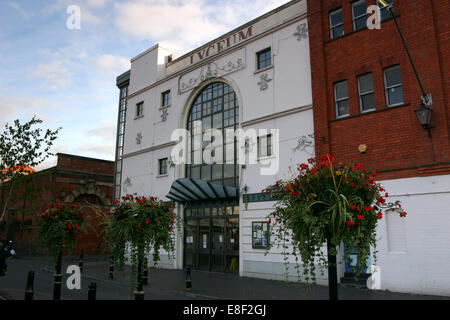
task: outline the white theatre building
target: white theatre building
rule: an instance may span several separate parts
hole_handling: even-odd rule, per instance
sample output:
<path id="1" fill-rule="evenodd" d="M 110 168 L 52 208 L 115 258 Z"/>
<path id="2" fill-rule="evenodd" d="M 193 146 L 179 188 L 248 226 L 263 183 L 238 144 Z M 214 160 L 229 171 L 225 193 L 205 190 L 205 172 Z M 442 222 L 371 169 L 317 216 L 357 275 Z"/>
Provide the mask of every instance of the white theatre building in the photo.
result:
<path id="1" fill-rule="evenodd" d="M 120 92 L 115 184 L 115 200 L 126 194 L 149 195 L 174 202 L 177 214 L 181 216 L 184 222 L 176 243 L 175 260 L 163 253 L 158 267 L 181 269 L 188 267 L 199 270 L 237 273 L 241 276 L 285 280 L 284 258 L 281 249 L 274 247 L 267 252 L 266 248 L 274 238 L 267 222 L 274 203 L 260 192 L 278 179 L 290 177 L 297 165 L 314 156 L 314 136 L 310 57 L 306 0 L 290 2 L 180 57 L 174 57 L 171 51 L 157 44 L 131 60 L 131 70 L 119 76 L 117 82 Z M 178 129 L 186 129 L 189 134 L 185 140 L 187 164 L 179 164 L 173 156 L 174 149 L 180 145 L 173 135 Z M 239 129 L 249 133 L 253 129 L 257 137 L 240 141 L 225 133 Z M 291 256 L 289 269 L 290 279 L 296 280 L 295 260 Z M 212 152 L 213 162 L 205 160 L 205 153 L 212 145 L 218 148 Z M 223 139 L 211 138 L 209 129 L 216 129 L 223 134 Z M 387 289 L 382 282 L 375 279 L 372 288 Z M 327 284 L 327 271 L 317 279 L 319 284 Z M 399 270 L 384 260 L 383 268 Z M 344 274 L 345 266 L 339 265 L 339 280 Z M 382 239 L 387 231 L 383 224 L 380 228 Z M 221 153 L 222 161 L 215 161 L 217 153 Z M 277 168 L 273 174 L 266 168 Z M 239 154 L 247 160 L 242 164 Z"/>

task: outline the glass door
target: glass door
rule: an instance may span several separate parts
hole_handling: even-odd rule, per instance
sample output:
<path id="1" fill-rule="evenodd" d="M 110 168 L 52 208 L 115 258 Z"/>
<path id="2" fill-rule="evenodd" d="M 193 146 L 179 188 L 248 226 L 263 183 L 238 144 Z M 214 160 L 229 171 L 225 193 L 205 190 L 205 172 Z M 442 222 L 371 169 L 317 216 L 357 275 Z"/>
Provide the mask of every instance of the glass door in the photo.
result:
<path id="1" fill-rule="evenodd" d="M 196 244 L 198 243 L 198 229 L 197 220 L 190 219 L 186 221 L 185 228 L 185 244 L 184 249 L 185 247 L 184 263 L 186 267 L 197 267 L 197 248 Z"/>
<path id="2" fill-rule="evenodd" d="M 210 270 L 210 218 L 203 218 L 198 220 L 198 240 L 197 244 L 198 252 L 198 262 L 197 267 L 201 270 Z"/>
<path id="3" fill-rule="evenodd" d="M 233 272 L 239 272 L 239 217 L 227 217 L 226 220 L 227 239 L 226 245 L 227 243 L 226 254 L 226 271 Z"/>
<path id="4" fill-rule="evenodd" d="M 225 251 L 225 221 L 224 217 L 212 217 L 211 220 L 212 238 L 211 255 L 211 270 L 215 271 L 219 271 L 223 272 L 225 268 L 225 261 L 224 257 Z"/>

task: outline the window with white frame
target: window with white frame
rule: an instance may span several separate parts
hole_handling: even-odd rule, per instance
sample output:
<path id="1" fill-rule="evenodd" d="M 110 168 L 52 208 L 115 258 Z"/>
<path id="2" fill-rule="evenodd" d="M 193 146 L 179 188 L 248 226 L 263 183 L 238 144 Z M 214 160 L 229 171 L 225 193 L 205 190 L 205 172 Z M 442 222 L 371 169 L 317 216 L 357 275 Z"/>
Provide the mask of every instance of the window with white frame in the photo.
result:
<path id="1" fill-rule="evenodd" d="M 330 39 L 334 39 L 343 35 L 344 35 L 343 17 L 342 8 L 336 10 L 329 13 L 330 33 Z"/>
<path id="2" fill-rule="evenodd" d="M 136 104 L 136 118 L 141 117 L 143 116 L 144 112 L 144 103 L 143 101 Z"/>
<path id="3" fill-rule="evenodd" d="M 273 154 L 272 149 L 272 135 L 270 134 L 266 135 L 265 135 L 258 137 L 257 146 L 258 144 L 258 158 L 271 156 Z"/>
<path id="4" fill-rule="evenodd" d="M 368 73 L 363 75 L 358 76 L 358 89 L 359 95 L 360 111 L 365 112 L 375 110 L 375 104 L 373 84 L 372 73 Z"/>
<path id="5" fill-rule="evenodd" d="M 170 90 L 166 91 L 161 94 L 161 106 L 164 107 L 169 106 L 171 102 L 170 99 Z"/>
<path id="6" fill-rule="evenodd" d="M 343 80 L 334 84 L 335 107 L 336 109 L 336 117 L 339 118 L 344 117 L 349 115 L 349 108 L 348 89 L 347 80 Z"/>
<path id="7" fill-rule="evenodd" d="M 161 175 L 166 175 L 168 172 L 168 158 L 161 158 L 163 159 L 159 159 L 159 163 L 158 174 Z"/>
<path id="8" fill-rule="evenodd" d="M 399 105 L 404 103 L 403 99 L 402 82 L 400 70 L 400 65 L 395 66 L 384 69 L 384 78 L 385 86 L 386 102 L 388 106 L 392 106 Z"/>
<path id="9" fill-rule="evenodd" d="M 367 27 L 367 12 L 366 1 L 364 0 L 358 0 L 360 1 L 353 2 L 352 5 L 352 14 L 353 26 L 353 30 L 358 30 L 363 29 Z"/>

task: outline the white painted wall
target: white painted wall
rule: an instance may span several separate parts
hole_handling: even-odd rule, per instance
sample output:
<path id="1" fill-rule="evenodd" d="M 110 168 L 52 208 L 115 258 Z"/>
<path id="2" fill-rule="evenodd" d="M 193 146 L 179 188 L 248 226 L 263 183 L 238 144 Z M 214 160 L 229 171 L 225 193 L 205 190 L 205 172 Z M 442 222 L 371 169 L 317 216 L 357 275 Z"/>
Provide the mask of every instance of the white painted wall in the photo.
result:
<path id="1" fill-rule="evenodd" d="M 388 289 L 392 291 L 450 296 L 450 175 L 434 176 L 392 180 L 381 182 L 389 194 L 389 201 L 401 200 L 403 204 L 402 206 L 408 214 L 406 218 L 401 218 L 396 214 L 389 218 L 386 213 L 378 226 L 377 233 L 379 238 L 378 245 L 378 256 L 381 279 L 381 289 Z"/>

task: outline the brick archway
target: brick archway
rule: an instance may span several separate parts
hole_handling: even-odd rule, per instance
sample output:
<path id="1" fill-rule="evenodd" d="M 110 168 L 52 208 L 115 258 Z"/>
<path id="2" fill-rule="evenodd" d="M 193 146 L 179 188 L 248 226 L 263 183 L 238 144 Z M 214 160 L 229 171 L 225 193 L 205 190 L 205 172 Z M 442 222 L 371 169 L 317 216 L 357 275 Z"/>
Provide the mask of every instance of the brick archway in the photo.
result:
<path id="1" fill-rule="evenodd" d="M 86 187 L 81 187 L 74 190 L 64 199 L 64 202 L 71 203 L 77 198 L 82 195 L 94 195 L 98 197 L 101 201 L 103 205 L 108 206 L 112 205 L 111 204 L 111 200 L 97 187 L 90 185 L 92 186 Z"/>

